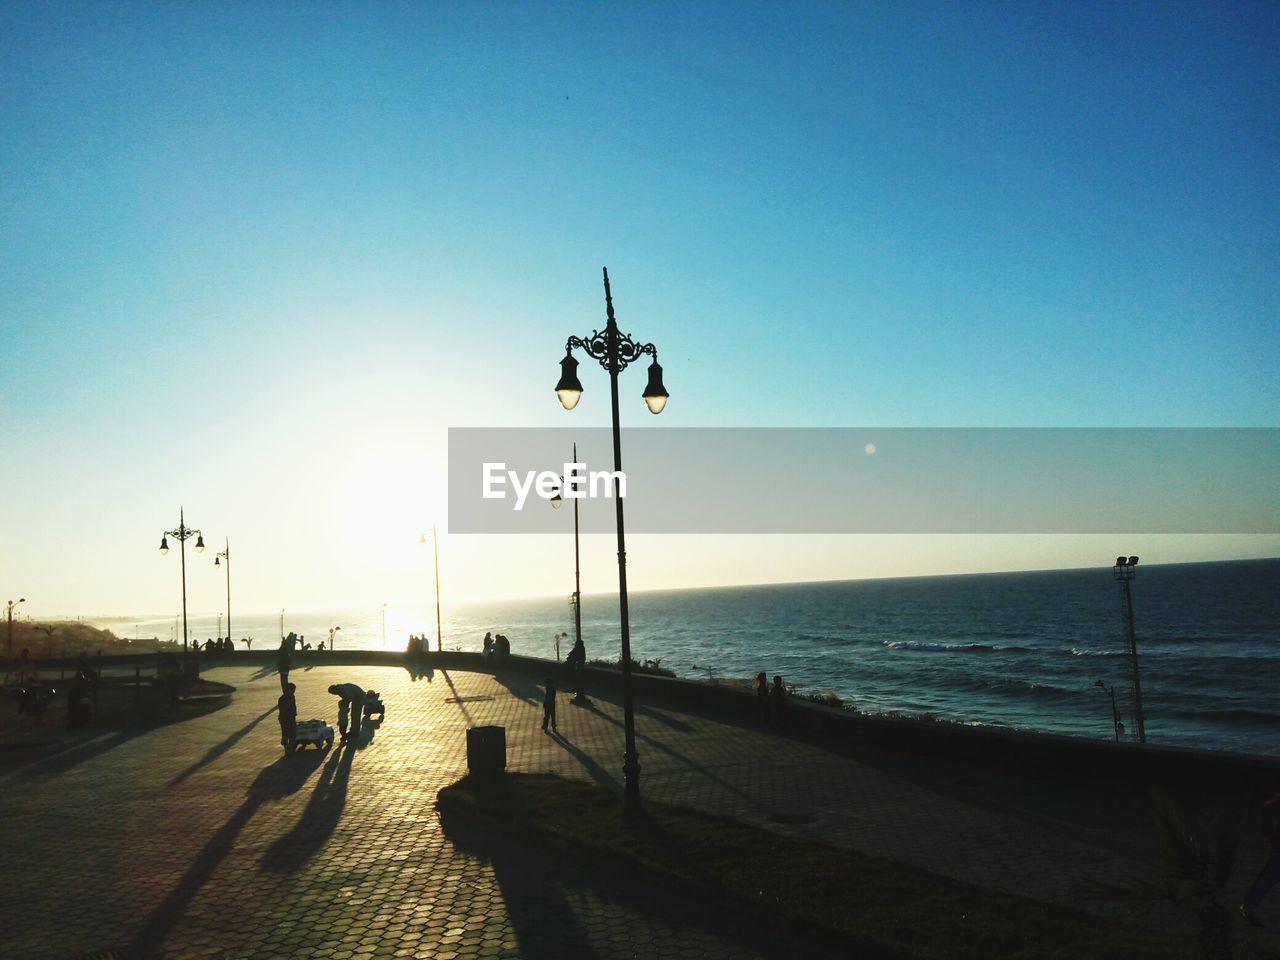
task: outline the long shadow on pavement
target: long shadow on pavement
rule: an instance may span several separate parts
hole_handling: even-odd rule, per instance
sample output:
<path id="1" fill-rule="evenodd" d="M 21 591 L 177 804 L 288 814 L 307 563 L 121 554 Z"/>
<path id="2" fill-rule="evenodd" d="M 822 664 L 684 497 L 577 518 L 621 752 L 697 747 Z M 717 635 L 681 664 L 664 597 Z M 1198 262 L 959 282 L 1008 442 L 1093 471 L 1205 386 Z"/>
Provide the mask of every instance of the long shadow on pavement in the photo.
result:
<path id="1" fill-rule="evenodd" d="M 324 846 L 336 828 L 343 814 L 347 795 L 351 766 L 357 747 L 356 742 L 347 742 L 331 752 L 298 823 L 272 844 L 263 855 L 260 866 L 267 871 L 280 874 L 292 874 L 303 868 Z M 306 756 L 313 751 L 305 751 Z"/>
<path id="2" fill-rule="evenodd" d="M 576 746 L 563 734 L 557 731 L 552 731 L 549 735 L 575 759 L 579 762 L 593 780 L 612 790 L 620 792 L 623 785 L 588 754 Z"/>
<path id="3" fill-rule="evenodd" d="M 522 670 L 504 670 L 500 668 L 494 672 L 494 679 L 501 685 L 505 687 L 516 697 L 530 704 L 541 704 L 543 694 L 542 685 L 531 676 Z"/>
<path id="4" fill-rule="evenodd" d="M 200 769 L 209 764 L 225 753 L 258 724 L 267 717 L 276 712 L 277 707 L 273 707 L 264 712 L 211 748 L 201 758 L 181 772 L 166 784 L 166 789 L 171 788 L 182 782 Z"/>
<path id="5" fill-rule="evenodd" d="M 55 755 L 36 760 L 0 778 L 0 783 L 38 783 L 51 780 L 80 764 L 105 753 L 149 731 L 139 728 L 132 728 L 109 732 L 71 747 Z"/>
<path id="6" fill-rule="evenodd" d="M 468 726 L 474 725 L 474 721 L 471 714 L 466 707 L 448 671 L 442 668 L 440 672 L 444 678 L 451 692 L 451 697 L 447 698 L 446 702 L 453 702 L 458 706 L 462 713 L 465 721 Z"/>
<path id="7" fill-rule="evenodd" d="M 728 792 L 737 795 L 754 807 L 764 811 L 765 805 L 747 791 L 718 775 L 704 765 L 696 762 L 686 755 L 647 734 L 643 734 L 636 730 L 636 739 L 678 761 L 691 769 L 695 770 Z M 624 727 L 624 722 L 601 711 L 593 703 L 588 709 L 604 720 L 620 728 Z"/>
<path id="8" fill-rule="evenodd" d="M 126 952 L 126 956 L 148 957 L 154 956 L 181 918 L 185 910 L 198 896 L 217 868 L 232 850 L 237 837 L 262 804 L 288 796 L 301 788 L 319 763 L 320 752 L 307 751 L 301 754 L 286 755 L 262 770 L 249 788 L 247 796 L 239 807 L 196 855 L 184 876 L 152 913 Z"/>
<path id="9" fill-rule="evenodd" d="M 800 956 L 813 960 L 837 955 L 828 949 L 809 943 L 792 932 L 770 927 L 726 907 L 702 901 L 686 890 L 672 889 L 640 870 L 609 861 L 593 862 L 589 854 L 576 851 L 566 854 L 563 845 L 518 837 L 442 810 L 439 815 L 443 835 L 455 848 L 490 864 L 508 919 L 519 945 L 519 955 L 526 960 L 597 960 L 608 957 L 645 955 L 698 956 L 710 940 L 719 948 L 716 955 L 746 958 Z M 672 940 L 665 951 L 660 944 L 650 942 L 638 952 L 622 947 L 630 937 L 648 941 L 651 936 Z"/>

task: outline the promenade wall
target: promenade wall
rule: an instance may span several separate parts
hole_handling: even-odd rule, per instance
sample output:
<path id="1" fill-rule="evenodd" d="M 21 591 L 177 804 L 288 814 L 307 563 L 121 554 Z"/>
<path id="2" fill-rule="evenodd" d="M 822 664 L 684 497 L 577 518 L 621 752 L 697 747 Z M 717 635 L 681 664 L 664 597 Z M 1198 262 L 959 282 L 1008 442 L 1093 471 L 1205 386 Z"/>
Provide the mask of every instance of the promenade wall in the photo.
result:
<path id="1" fill-rule="evenodd" d="M 864 714 L 793 699 L 788 701 L 789 719 L 783 733 L 819 739 L 837 751 L 866 749 L 992 762 L 1016 767 L 1077 774 L 1131 785 L 1170 786 L 1257 793 L 1280 788 L 1280 757 L 1264 756 L 1066 736 L 985 726 Z M 636 705 L 659 704 L 750 726 L 762 724 L 755 693 L 742 687 L 633 673 L 633 689 Z M 524 673 L 540 680 L 549 675 L 559 678 L 564 697 L 571 694 L 565 665 L 538 658 L 512 656 L 499 668 L 486 664 L 479 653 L 432 652 L 417 663 L 418 669 Z M 294 669 L 310 666 L 373 665 L 410 668 L 404 653 L 363 650 L 294 653 Z M 621 697 L 621 671 L 589 667 L 584 670 L 586 693 L 612 698 Z M 203 668 L 237 665 L 275 666 L 276 649 L 270 648 L 217 657 L 200 656 Z M 128 671 L 155 665 L 155 655 L 123 654 L 90 659 L 105 671 Z M 72 661 L 44 660 L 38 665 L 43 670 L 72 669 Z"/>

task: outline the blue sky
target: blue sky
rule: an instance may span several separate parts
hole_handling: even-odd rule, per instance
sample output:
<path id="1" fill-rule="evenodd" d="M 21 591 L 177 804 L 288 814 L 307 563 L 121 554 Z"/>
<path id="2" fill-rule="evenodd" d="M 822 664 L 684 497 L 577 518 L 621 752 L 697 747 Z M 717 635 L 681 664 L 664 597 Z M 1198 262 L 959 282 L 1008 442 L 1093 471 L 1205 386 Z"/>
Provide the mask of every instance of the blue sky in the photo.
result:
<path id="1" fill-rule="evenodd" d="M 246 604 L 302 606 L 416 592 L 399 539 L 444 514 L 444 443 L 448 426 L 607 425 L 607 380 L 584 366 L 584 402 L 565 415 L 552 395 L 564 338 L 602 324 L 600 266 L 609 266 L 622 328 L 657 344 L 673 399 L 659 421 L 642 412 L 643 370 L 624 378 L 624 420 L 643 426 L 1275 426 L 1280 405 L 1280 67 L 1280 10 L 1273 4 L 207 4 L 157 5 L 9 4 L 0 14 L 0 427 L 9 464 L 0 581 L 60 612 L 163 610 L 176 576 L 153 549 L 182 502 L 195 522 L 244 544 Z M 636 542 L 635 587 L 982 568 L 983 544 L 897 542 L 872 570 L 858 539 L 777 541 L 747 564 L 738 545 L 700 539 L 673 568 L 668 544 Z M 496 545 L 453 538 L 447 553 L 460 594 L 561 592 L 561 572 L 536 561 L 555 541 Z M 1168 560 L 1278 552 L 1274 538 L 1167 544 Z M 1019 546 L 1013 565 L 1073 565 L 1095 547 Z M 585 588 L 612 589 L 606 537 Z"/>

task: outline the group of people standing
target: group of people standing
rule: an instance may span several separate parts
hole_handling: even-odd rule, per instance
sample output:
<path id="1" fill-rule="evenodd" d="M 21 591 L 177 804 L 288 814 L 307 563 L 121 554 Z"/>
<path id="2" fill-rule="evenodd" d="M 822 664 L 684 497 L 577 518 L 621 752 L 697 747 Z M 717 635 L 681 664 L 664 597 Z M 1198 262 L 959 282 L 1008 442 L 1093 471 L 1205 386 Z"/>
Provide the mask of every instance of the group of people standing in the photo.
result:
<path id="1" fill-rule="evenodd" d="M 483 643 L 483 656 L 486 662 L 494 660 L 501 662 L 511 654 L 510 641 L 505 635 L 486 632 Z"/>
<path id="2" fill-rule="evenodd" d="M 379 696 L 375 691 L 368 691 L 352 682 L 329 685 L 328 692 L 338 697 L 338 730 L 342 743 L 352 737 L 359 738 L 366 707 L 372 704 L 376 713 L 380 709 Z M 287 752 L 292 749 L 297 735 L 297 718 L 296 685 L 285 678 L 282 682 L 282 692 L 277 702 L 278 718 L 281 730 L 281 743 Z"/>
<path id="3" fill-rule="evenodd" d="M 419 657 L 426 653 L 430 653 L 430 639 L 425 635 L 418 635 L 410 634 L 406 648 L 406 653 L 413 657 Z"/>
<path id="4" fill-rule="evenodd" d="M 201 645 L 198 640 L 194 642 L 194 648 L 211 657 L 216 657 L 230 654 L 234 652 L 234 644 L 233 639 L 229 637 L 209 638 Z"/>
<path id="5" fill-rule="evenodd" d="M 778 727 L 786 724 L 788 692 L 780 675 L 775 675 L 770 685 L 766 672 L 761 672 L 756 675 L 754 687 L 763 721 Z"/>

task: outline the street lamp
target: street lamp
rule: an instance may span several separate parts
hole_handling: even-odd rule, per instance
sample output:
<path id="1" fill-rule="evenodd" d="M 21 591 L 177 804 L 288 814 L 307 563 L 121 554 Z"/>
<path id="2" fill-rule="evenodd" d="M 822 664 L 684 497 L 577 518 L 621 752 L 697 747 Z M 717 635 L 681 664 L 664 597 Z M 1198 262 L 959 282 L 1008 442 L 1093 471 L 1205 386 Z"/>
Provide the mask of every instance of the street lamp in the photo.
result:
<path id="1" fill-rule="evenodd" d="M 162 555 L 167 554 L 169 549 L 167 541 L 167 536 L 174 536 L 181 544 L 181 558 L 183 609 L 183 654 L 185 659 L 187 655 L 188 644 L 187 602 L 185 575 L 185 541 L 194 535 L 198 538 L 193 548 L 198 552 L 203 552 L 204 544 L 201 532 L 197 529 L 187 528 L 185 524 L 183 511 L 180 507 L 180 525 L 175 530 L 167 531 L 162 535 L 162 541 L 159 549 Z"/>
<path id="2" fill-rule="evenodd" d="M 7 650 L 7 655 L 8 659 L 12 660 L 13 654 L 13 611 L 16 605 L 26 602 L 26 598 L 21 598 L 16 601 L 10 599 L 7 603 L 8 635 Z"/>
<path id="3" fill-rule="evenodd" d="M 433 547 L 435 582 L 435 591 L 437 622 L 437 652 L 442 652 L 442 634 L 440 604 L 439 582 L 438 547 L 438 537 L 436 524 L 433 523 L 432 531 L 433 535 Z M 419 543 L 425 545 L 425 534 L 421 533 Z"/>
<path id="4" fill-rule="evenodd" d="M 381 624 L 382 646 L 385 651 L 386 648 L 386 610 L 389 603 L 383 602 L 381 609 Z"/>
<path id="5" fill-rule="evenodd" d="M 570 337 L 566 343 L 566 355 L 561 361 L 561 377 L 555 388 L 559 400 L 566 410 L 572 410 L 580 399 L 583 389 L 576 372 L 578 361 L 572 356 L 574 348 L 582 348 L 589 357 L 597 360 L 609 372 L 611 393 L 614 461 L 614 489 L 618 550 L 621 652 L 624 722 L 624 808 L 629 814 L 638 812 L 640 803 L 638 759 L 635 742 L 626 568 L 623 500 L 619 493 L 619 477 L 622 472 L 618 391 L 618 373 L 647 353 L 653 357 L 649 370 L 648 384 L 641 397 L 652 414 L 661 413 L 669 396 L 662 382 L 662 369 L 657 360 L 657 349 L 652 343 L 640 344 L 619 330 L 615 319 L 607 268 L 603 272 L 607 319 L 605 331 L 594 331 L 588 338 Z"/>
<path id="6" fill-rule="evenodd" d="M 1135 556 L 1126 557 L 1118 556 L 1113 569 L 1113 579 L 1122 584 L 1126 611 L 1127 645 L 1131 663 L 1131 680 L 1135 707 L 1134 716 L 1139 743 L 1145 744 L 1144 714 L 1142 704 L 1138 656 L 1136 646 L 1136 637 L 1130 584 L 1134 578 L 1139 558 Z"/>
<path id="7" fill-rule="evenodd" d="M 572 599 L 574 609 L 575 629 L 575 646 L 582 641 L 581 621 L 580 564 L 579 525 L 579 496 L 573 496 L 574 522 L 575 570 L 575 588 Z M 562 477 L 562 489 L 555 494 L 550 501 L 553 508 L 558 509 L 562 502 L 563 482 Z M 580 687 L 575 694 L 575 703 L 585 700 Z M 573 444 L 573 463 L 577 464 L 576 443 Z"/>
<path id="8" fill-rule="evenodd" d="M 225 570 L 226 577 L 227 631 L 227 637 L 229 641 L 232 635 L 231 618 L 230 579 L 230 563 L 229 542 L 229 538 L 224 538 L 224 551 L 218 552 L 215 557 L 215 567 L 220 565 L 220 559 L 226 559 Z"/>

